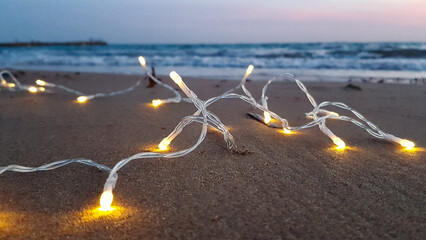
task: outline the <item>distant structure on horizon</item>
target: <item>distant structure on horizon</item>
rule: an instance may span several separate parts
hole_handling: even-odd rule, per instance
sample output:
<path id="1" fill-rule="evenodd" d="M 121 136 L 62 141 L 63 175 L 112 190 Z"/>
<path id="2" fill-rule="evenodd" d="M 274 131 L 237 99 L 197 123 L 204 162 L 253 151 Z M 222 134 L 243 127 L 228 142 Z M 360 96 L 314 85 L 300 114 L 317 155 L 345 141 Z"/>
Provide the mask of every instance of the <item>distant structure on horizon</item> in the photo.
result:
<path id="1" fill-rule="evenodd" d="M 92 40 L 88 41 L 83 41 L 63 42 L 40 42 L 36 41 L 26 42 L 22 42 L 4 43 L 0 43 L 0 47 L 28 47 L 49 46 L 105 46 L 108 44 L 104 41 L 100 40 Z"/>

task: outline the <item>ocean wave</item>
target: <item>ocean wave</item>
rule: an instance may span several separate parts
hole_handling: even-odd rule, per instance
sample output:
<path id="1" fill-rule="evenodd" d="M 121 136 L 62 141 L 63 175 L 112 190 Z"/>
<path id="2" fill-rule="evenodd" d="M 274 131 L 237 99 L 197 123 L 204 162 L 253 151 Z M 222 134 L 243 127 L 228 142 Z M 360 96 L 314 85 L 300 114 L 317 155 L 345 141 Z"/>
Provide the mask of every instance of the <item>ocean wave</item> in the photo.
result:
<path id="1" fill-rule="evenodd" d="M 281 44 L 194 44 L 136 45 L 122 45 L 92 46 L 16 48 L 0 48 L 0 67 L 39 66 L 92 66 L 111 67 L 138 66 L 137 56 L 142 55 L 146 56 L 149 63 L 155 66 L 164 67 L 188 67 L 227 68 L 243 68 L 250 64 L 254 64 L 258 68 L 326 69 L 369 70 L 418 71 L 426 71 L 426 43 L 285 43 Z"/>

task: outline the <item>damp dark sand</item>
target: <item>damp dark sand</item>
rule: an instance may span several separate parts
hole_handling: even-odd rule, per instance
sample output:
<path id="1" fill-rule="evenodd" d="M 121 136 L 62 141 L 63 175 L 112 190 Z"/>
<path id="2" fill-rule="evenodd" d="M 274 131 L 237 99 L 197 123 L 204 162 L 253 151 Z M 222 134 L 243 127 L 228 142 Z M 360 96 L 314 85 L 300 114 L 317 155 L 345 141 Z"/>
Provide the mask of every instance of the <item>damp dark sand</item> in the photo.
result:
<path id="1" fill-rule="evenodd" d="M 216 103 L 210 108 L 229 128 L 236 140 L 237 150 L 228 150 L 222 136 L 210 129 L 206 139 L 195 151 L 181 158 L 137 160 L 122 168 L 114 194 L 116 210 L 109 214 L 103 214 L 96 210 L 107 174 L 95 168 L 82 165 L 70 165 L 53 171 L 30 173 L 7 172 L 0 176 L 0 239 L 7 239 L 284 239 L 390 239 L 424 239 L 426 235 L 426 153 L 422 147 L 426 147 L 426 85 L 357 84 L 363 91 L 343 89 L 346 83 L 307 83 L 307 87 L 318 102 L 326 100 L 342 101 L 359 111 L 385 131 L 415 141 L 419 147 L 414 151 L 405 151 L 397 145 L 374 138 L 362 130 L 346 122 L 330 121 L 328 126 L 350 146 L 345 152 L 335 150 L 331 141 L 316 127 L 291 135 L 285 135 L 278 130 L 269 128 L 247 117 L 246 112 L 257 112 L 241 100 L 229 99 Z M 118 161 L 141 151 L 151 150 L 172 131 L 181 118 L 194 112 L 194 106 L 188 103 L 170 104 L 155 108 L 148 104 L 152 99 L 172 97 L 171 93 L 162 87 L 144 88 L 148 84 L 145 80 L 143 86 L 128 94 L 79 104 L 74 101 L 75 97 L 63 92 L 40 94 L 0 92 L 0 166 L 12 164 L 35 166 L 62 159 L 77 158 L 88 158 L 111 167 Z M 40 72 L 25 71 L 17 76 L 24 83 L 33 83 L 37 77 L 90 93 L 118 90 L 131 85 L 140 77 L 104 74 Z M 285 117 L 295 126 L 308 122 L 303 115 L 312 108 L 302 93 L 294 83 L 276 83 L 269 91 L 269 107 Z M 190 79 L 184 81 L 203 99 L 217 95 L 235 86 L 238 82 Z M 171 145 L 170 151 L 179 151 L 194 144 L 201 129 L 199 123 L 188 127 Z M 247 86 L 255 96 L 259 96 L 263 82 L 249 82 Z"/>

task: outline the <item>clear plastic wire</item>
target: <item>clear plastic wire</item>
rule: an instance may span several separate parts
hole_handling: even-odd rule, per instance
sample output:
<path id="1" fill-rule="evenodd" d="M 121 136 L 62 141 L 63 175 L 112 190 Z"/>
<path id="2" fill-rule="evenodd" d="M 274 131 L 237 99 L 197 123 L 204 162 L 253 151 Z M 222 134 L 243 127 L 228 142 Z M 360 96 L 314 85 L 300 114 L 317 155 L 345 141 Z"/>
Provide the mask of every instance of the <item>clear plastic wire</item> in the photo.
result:
<path id="1" fill-rule="evenodd" d="M 150 71 L 148 69 L 146 65 L 146 61 L 144 57 L 142 56 L 141 55 L 138 59 L 140 63 L 140 64 L 149 78 L 159 85 L 171 91 L 175 96 L 174 98 L 162 99 L 155 99 L 161 102 L 159 103 L 178 103 L 182 101 L 189 102 L 191 102 L 192 101 L 188 98 L 182 98 L 181 94 L 171 86 L 165 83 L 164 83 L 152 75 Z"/>
<path id="2" fill-rule="evenodd" d="M 123 94 L 132 91 L 136 88 L 141 84 L 142 79 L 138 80 L 135 84 L 128 88 L 108 93 L 107 93 L 85 94 L 85 93 L 69 88 L 65 86 L 48 82 L 39 79 L 36 82 L 38 85 L 52 88 L 57 88 L 72 94 L 85 98 L 85 100 L 97 98 L 110 97 Z"/>
<path id="3" fill-rule="evenodd" d="M 17 165 L 11 165 L 4 167 L 0 167 L 0 174 L 1 174 L 7 171 L 20 172 L 28 173 L 29 172 L 46 171 L 51 170 L 62 167 L 66 165 L 74 163 L 78 163 L 86 165 L 95 167 L 103 171 L 110 172 L 111 170 L 110 168 L 102 164 L 97 163 L 91 160 L 85 159 L 68 159 L 66 160 L 62 160 L 50 163 L 37 167 L 28 167 Z"/>
<path id="4" fill-rule="evenodd" d="M 206 108 L 212 104 L 222 99 L 239 99 L 249 104 L 259 110 L 267 113 L 273 118 L 280 121 L 284 130 L 298 131 L 316 126 L 338 146 L 344 146 L 344 142 L 339 138 L 326 126 L 327 120 L 338 120 L 350 122 L 365 130 L 374 137 L 413 147 L 415 144 L 410 141 L 396 137 L 381 130 L 375 125 L 358 112 L 345 104 L 340 102 L 332 102 L 326 101 L 318 104 L 302 82 L 297 79 L 291 74 L 285 73 L 273 78 L 267 82 L 263 88 L 260 100 L 257 102 L 245 85 L 247 79 L 253 70 L 253 66 L 250 65 L 240 83 L 235 87 L 218 96 L 213 97 L 203 101 L 185 84 L 180 76 L 175 72 L 170 72 L 170 77 L 180 88 L 188 98 L 182 98 L 179 92 L 169 85 L 163 83 L 149 73 L 144 57 L 139 57 L 139 61 L 149 77 L 158 84 L 168 89 L 174 93 L 176 97 L 162 100 L 165 103 L 175 103 L 183 101 L 192 102 L 197 110 L 191 115 L 183 117 L 170 134 L 160 142 L 159 148 L 165 151 L 172 141 L 183 131 L 185 127 L 194 122 L 202 125 L 200 134 L 196 142 L 189 148 L 175 152 L 142 152 L 121 160 L 111 169 L 106 166 L 87 159 L 72 159 L 59 161 L 33 168 L 15 165 L 11 165 L 4 167 L 0 167 L 0 175 L 6 171 L 25 172 L 30 172 L 52 170 L 73 163 L 78 163 L 96 167 L 109 173 L 108 177 L 104 185 L 104 191 L 112 192 L 118 179 L 118 171 L 133 160 L 152 158 L 174 158 L 181 157 L 188 154 L 198 147 L 205 139 L 208 127 L 213 128 L 222 133 L 228 148 L 234 148 L 236 147 L 234 138 L 225 126 L 216 115 Z M 306 118 L 311 121 L 301 126 L 290 126 L 288 120 L 280 116 L 268 108 L 268 98 L 266 94 L 269 85 L 277 81 L 294 81 L 297 85 L 305 94 L 308 100 L 313 107 L 312 111 L 306 113 Z M 106 97 L 120 94 L 131 91 L 140 84 L 140 79 L 135 85 L 127 89 L 106 94 L 100 93 L 93 95 L 88 95 L 95 97 Z M 342 116 L 336 113 L 323 108 L 329 106 L 333 106 L 350 112 L 357 118 L 352 118 L 348 116 Z M 62 86 L 44 82 L 46 87 L 56 87 L 81 96 L 80 92 Z M 234 93 L 241 88 L 243 94 Z M 16 82 L 18 86 L 20 82 Z"/>
<path id="5" fill-rule="evenodd" d="M 31 85 L 27 85 L 21 84 L 18 80 L 10 71 L 6 70 L 2 70 L 1 72 L 0 70 L 0 91 L 5 90 L 13 92 L 22 91 L 37 92 L 41 92 L 45 91 L 45 88 Z M 4 76 L 8 76 L 12 81 L 13 82 L 8 82 Z"/>

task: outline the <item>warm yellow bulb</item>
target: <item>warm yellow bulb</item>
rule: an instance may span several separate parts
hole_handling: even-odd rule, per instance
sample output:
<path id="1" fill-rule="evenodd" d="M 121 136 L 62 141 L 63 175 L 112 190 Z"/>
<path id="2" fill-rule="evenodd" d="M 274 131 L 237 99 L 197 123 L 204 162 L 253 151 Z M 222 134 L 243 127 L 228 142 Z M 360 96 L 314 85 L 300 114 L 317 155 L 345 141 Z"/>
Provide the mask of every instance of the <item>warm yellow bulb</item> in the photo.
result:
<path id="1" fill-rule="evenodd" d="M 158 99 L 154 99 L 153 101 L 152 99 L 152 104 L 155 108 L 156 107 L 162 104 L 164 102 L 162 100 Z"/>
<path id="2" fill-rule="evenodd" d="M 46 84 L 46 82 L 42 80 L 38 79 L 37 81 L 36 79 L 36 84 L 41 86 L 45 86 Z"/>
<path id="3" fill-rule="evenodd" d="M 11 88 L 15 87 L 16 86 L 15 83 L 8 83 L 7 86 Z"/>
<path id="4" fill-rule="evenodd" d="M 81 103 L 83 103 L 87 101 L 89 99 L 85 96 L 81 96 L 77 98 L 77 101 Z"/>
<path id="5" fill-rule="evenodd" d="M 339 117 L 339 114 L 335 112 L 329 112 L 329 115 L 334 115 L 335 117 Z"/>
<path id="6" fill-rule="evenodd" d="M 102 193 L 100 200 L 100 206 L 102 206 L 98 209 L 101 211 L 109 211 L 114 209 L 111 206 L 111 205 L 113 201 L 113 195 L 111 191 L 106 191 Z"/>
<path id="7" fill-rule="evenodd" d="M 289 130 L 285 128 L 283 130 L 284 134 L 291 134 L 293 133 Z"/>
<path id="8" fill-rule="evenodd" d="M 249 65 L 247 68 L 246 73 L 247 77 L 249 75 L 253 72 L 254 68 L 254 66 L 253 65 Z"/>
<path id="9" fill-rule="evenodd" d="M 333 138 L 333 142 L 337 145 L 337 149 L 345 149 L 346 145 L 344 141 L 339 138 L 335 138 L 334 140 Z"/>
<path id="10" fill-rule="evenodd" d="M 144 57 L 143 56 L 139 56 L 138 59 L 141 65 L 144 67 L 146 66 L 146 61 Z"/>
<path id="11" fill-rule="evenodd" d="M 177 84 L 179 85 L 183 82 L 181 77 L 179 76 L 177 72 L 173 71 L 169 73 L 169 75 L 172 80 Z"/>
<path id="12" fill-rule="evenodd" d="M 415 147 L 415 143 L 411 141 L 404 139 L 402 141 L 401 139 L 400 145 L 404 147 L 408 150 L 410 150 L 414 148 Z"/>
<path id="13" fill-rule="evenodd" d="M 164 138 L 160 143 L 158 146 L 159 150 L 165 151 L 166 150 L 167 150 L 169 143 L 170 145 L 170 140 L 169 140 L 166 138 Z"/>
<path id="14" fill-rule="evenodd" d="M 271 121 L 271 117 L 270 113 L 266 112 L 264 112 L 264 123 L 267 124 Z"/>
<path id="15" fill-rule="evenodd" d="M 42 93 L 43 92 L 46 90 L 44 87 L 39 87 L 39 89 Z"/>
<path id="16" fill-rule="evenodd" d="M 38 91 L 36 87 L 32 86 L 28 88 L 28 91 L 32 93 L 36 93 Z"/>

